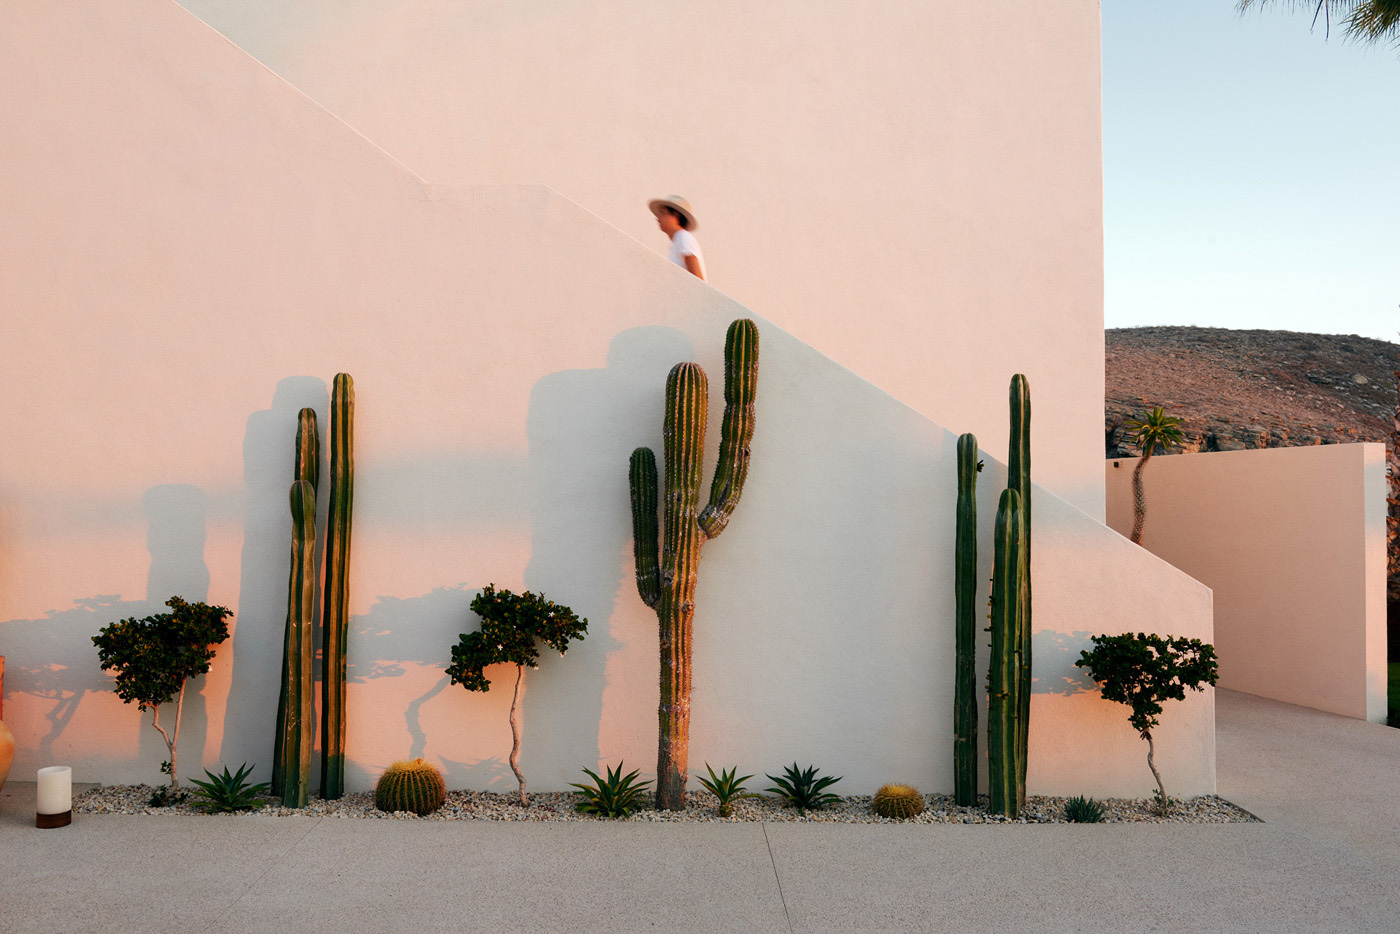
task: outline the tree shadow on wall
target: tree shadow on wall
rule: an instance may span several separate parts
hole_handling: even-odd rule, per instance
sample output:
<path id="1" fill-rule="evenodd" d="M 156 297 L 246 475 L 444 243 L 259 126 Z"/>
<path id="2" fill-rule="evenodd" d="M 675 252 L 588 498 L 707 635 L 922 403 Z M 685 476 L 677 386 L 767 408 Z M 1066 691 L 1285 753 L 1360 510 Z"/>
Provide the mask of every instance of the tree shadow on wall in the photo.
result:
<path id="1" fill-rule="evenodd" d="M 75 717 L 83 700 L 90 694 L 113 691 L 113 678 L 99 667 L 98 652 L 90 639 L 105 625 L 124 618 L 148 616 L 163 609 L 151 601 L 122 601 L 118 593 L 75 599 L 73 609 L 49 611 L 43 619 L 13 619 L 0 624 L 7 644 L 6 693 L 30 695 L 51 702 L 44 718 L 49 728 L 38 740 L 38 758 L 45 763 L 58 761 L 54 746 Z"/>
<path id="2" fill-rule="evenodd" d="M 1073 665 L 1080 657 L 1080 652 L 1093 649 L 1089 631 L 1077 631 L 1069 634 L 1050 631 L 1039 631 L 1032 634 L 1032 656 L 1035 674 L 1031 690 L 1033 694 L 1053 694 L 1065 696 L 1087 692 L 1099 692 L 1099 686 L 1084 670 Z"/>
<path id="3" fill-rule="evenodd" d="M 559 371 L 542 377 L 532 388 L 527 428 L 532 486 L 532 554 L 524 576 L 528 588 L 568 607 L 590 621 L 586 638 L 563 658 L 548 648 L 541 652 L 539 670 L 527 673 L 524 684 L 522 758 L 533 750 L 556 749 L 560 760 L 593 764 L 604 758 L 598 746 L 608 656 L 625 644 L 610 631 L 615 603 L 631 557 L 632 529 L 627 475 L 630 452 L 640 444 L 656 447 L 661 434 L 665 377 L 675 364 L 692 358 L 690 339 L 672 328 L 642 327 L 622 331 L 611 340 L 605 369 Z"/>
<path id="4" fill-rule="evenodd" d="M 101 669 L 98 651 L 91 638 L 111 622 L 169 612 L 164 602 L 175 594 L 191 602 L 207 601 L 210 575 L 205 560 L 207 495 L 197 487 L 180 484 L 152 486 L 142 497 L 150 559 L 146 599 L 124 601 L 116 594 L 75 599 L 73 609 L 49 611 L 43 619 L 0 622 L 11 652 L 7 665 L 7 687 L 51 702 L 44 716 L 49 728 L 37 743 L 40 760 L 50 763 L 62 757 L 54 747 L 74 719 L 86 695 L 113 691 L 113 676 Z M 186 692 L 181 721 L 182 747 L 201 748 L 208 724 L 200 681 L 194 681 Z M 142 729 L 137 732 L 140 761 L 162 762 L 168 754 L 157 733 L 148 727 L 152 714 L 141 713 Z M 153 768 L 151 781 L 161 780 Z M 173 725 L 173 711 L 165 719 Z"/>
<path id="5" fill-rule="evenodd" d="M 321 492 L 326 488 L 325 441 L 329 391 L 324 379 L 300 375 L 278 381 L 270 409 L 254 412 L 248 417 L 243 446 L 243 542 L 240 567 L 239 611 L 231 641 L 232 671 L 220 757 L 223 762 L 258 762 L 262 779 L 270 774 L 286 617 L 292 524 L 289 502 L 298 414 L 304 406 L 316 409 L 321 442 L 320 466 Z M 324 528 L 325 495 L 318 495 L 318 529 Z M 317 534 L 318 567 L 324 536 Z M 312 616 L 319 626 L 319 611 Z"/>
<path id="6" fill-rule="evenodd" d="M 406 674 L 405 663 L 437 669 L 440 676 L 431 689 L 411 701 L 405 711 L 405 725 L 412 739 L 408 759 L 424 755 L 429 738 L 421 722 L 422 707 L 452 686 L 444 670 L 451 661 L 451 647 L 456 644 L 458 635 L 476 628 L 479 620 L 470 610 L 470 604 L 479 591 L 462 583 L 438 588 L 420 597 L 406 598 L 383 596 L 378 598 L 367 613 L 352 617 L 350 624 L 350 650 L 347 654 L 347 682 L 361 684 L 385 678 L 401 677 Z M 464 764 L 445 761 L 454 776 L 469 769 Z"/>

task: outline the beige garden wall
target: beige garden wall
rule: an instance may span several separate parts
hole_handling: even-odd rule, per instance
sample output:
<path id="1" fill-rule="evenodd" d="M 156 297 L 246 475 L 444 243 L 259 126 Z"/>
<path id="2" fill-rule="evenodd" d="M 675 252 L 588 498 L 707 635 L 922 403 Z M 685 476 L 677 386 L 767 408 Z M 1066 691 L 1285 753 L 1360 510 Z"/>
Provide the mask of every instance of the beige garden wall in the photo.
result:
<path id="1" fill-rule="evenodd" d="M 701 4 L 642 0 L 296 0 L 180 0 L 190 9 L 420 175 L 435 182 L 461 184 L 543 183 L 660 253 L 666 245 L 644 205 L 649 197 L 678 191 L 694 203 L 711 283 L 939 423 L 974 431 L 991 452 L 1006 455 L 1003 374 L 1023 370 L 1035 392 L 1037 472 L 1044 485 L 1102 519 L 1103 294 L 1099 4 L 1091 0 L 922 0 L 708 0 Z"/>
<path id="2" fill-rule="evenodd" d="M 1383 723 L 1386 713 L 1385 547 L 1386 471 L 1383 444 L 1353 444 L 1153 457 L 1144 470 L 1147 514 L 1142 546 L 1213 588 L 1215 600 L 1215 639 L 1220 662 L 1220 686 L 1349 716 Z M 1107 462 L 1108 524 L 1128 535 L 1133 523 L 1132 459 Z"/>
<path id="3" fill-rule="evenodd" d="M 72 764 L 78 781 L 156 781 L 164 750 L 148 719 L 116 698 L 89 639 L 106 622 L 156 611 L 172 592 L 233 608 L 235 632 L 186 704 L 181 771 L 249 762 L 268 775 L 285 611 L 292 442 L 298 408 L 326 409 L 330 378 L 343 369 L 357 381 L 357 474 L 351 596 L 349 786 L 366 789 L 391 760 L 421 754 L 444 768 L 450 787 L 509 789 L 508 671 L 490 672 L 499 688 L 483 696 L 449 685 L 443 670 L 458 635 L 476 628 L 467 604 L 483 584 L 541 590 L 590 619 L 588 638 L 526 677 L 523 766 L 535 789 L 565 789 L 586 764 L 654 768 L 657 685 L 656 620 L 635 595 L 625 468 L 632 447 L 660 443 L 662 381 L 673 363 L 694 358 L 718 379 L 725 325 L 750 311 L 544 186 L 431 186 L 168 0 L 0 4 L 0 105 L 15 131 L 0 135 L 0 210 L 17 221 L 0 227 L 0 308 L 8 327 L 0 359 L 0 641 L 7 663 L 4 715 L 20 741 L 15 776 L 50 763 Z M 724 536 L 706 547 L 700 571 L 691 762 L 773 771 L 796 759 L 846 777 L 836 790 L 852 794 L 898 779 L 935 791 L 951 788 L 954 435 L 760 316 L 763 343 L 755 456 L 743 500 Z M 1211 637 L 1210 592 L 1054 495 L 1037 487 L 1031 792 L 1146 796 L 1152 784 L 1124 708 L 1104 702 L 1071 664 L 1091 633 L 1145 627 Z M 1202 693 L 1167 716 L 1158 751 L 1173 794 L 1214 791 L 1213 697 Z M 980 356 L 962 361 L 963 373 L 986 381 L 1002 414 L 1009 373 L 1045 365 L 1047 346 L 985 376 Z M 1006 472 L 989 451 L 981 488 L 985 566 L 992 509 Z"/>

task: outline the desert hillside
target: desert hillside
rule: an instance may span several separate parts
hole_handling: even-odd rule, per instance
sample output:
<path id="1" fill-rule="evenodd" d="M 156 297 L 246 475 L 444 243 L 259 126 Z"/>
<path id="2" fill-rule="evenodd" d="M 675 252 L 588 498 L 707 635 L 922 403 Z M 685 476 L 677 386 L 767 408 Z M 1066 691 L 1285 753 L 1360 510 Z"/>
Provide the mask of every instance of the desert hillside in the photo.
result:
<path id="1" fill-rule="evenodd" d="M 1275 331 L 1182 327 L 1107 329 L 1105 406 L 1107 457 L 1134 456 L 1141 453 L 1127 441 L 1123 422 L 1158 404 L 1169 414 L 1184 418 L 1188 452 L 1388 440 L 1397 403 L 1396 370 L 1400 370 L 1400 344 L 1360 337 Z"/>

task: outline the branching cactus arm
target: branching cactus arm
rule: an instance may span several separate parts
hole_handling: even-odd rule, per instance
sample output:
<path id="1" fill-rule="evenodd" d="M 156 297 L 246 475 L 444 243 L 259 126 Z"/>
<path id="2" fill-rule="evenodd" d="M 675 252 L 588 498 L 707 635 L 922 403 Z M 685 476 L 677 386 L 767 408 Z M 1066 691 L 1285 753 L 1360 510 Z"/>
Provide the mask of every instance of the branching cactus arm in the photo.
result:
<path id="1" fill-rule="evenodd" d="M 717 537 L 724 529 L 741 496 L 750 461 L 750 445 L 754 429 L 759 341 L 758 332 L 754 321 L 740 318 L 731 324 L 726 335 L 725 360 L 725 411 L 722 423 L 720 448 L 708 504 L 700 515 L 699 522 L 706 539 Z"/>
<path id="2" fill-rule="evenodd" d="M 629 468 L 629 481 L 634 539 L 634 555 L 638 593 L 648 607 L 655 608 L 660 601 L 661 589 L 659 559 L 658 484 L 657 467 L 654 452 L 649 448 L 642 447 L 634 450 L 631 456 Z"/>

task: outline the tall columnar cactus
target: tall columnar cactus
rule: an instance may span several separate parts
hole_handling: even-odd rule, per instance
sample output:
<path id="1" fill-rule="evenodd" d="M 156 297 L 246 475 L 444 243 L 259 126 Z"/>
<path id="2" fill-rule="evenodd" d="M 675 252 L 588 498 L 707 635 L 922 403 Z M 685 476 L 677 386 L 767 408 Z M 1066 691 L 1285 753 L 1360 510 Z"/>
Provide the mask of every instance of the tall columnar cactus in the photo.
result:
<path id="1" fill-rule="evenodd" d="M 297 511 L 295 483 L 306 482 L 311 490 L 311 522 L 305 526 L 310 530 L 310 545 L 305 557 L 301 584 L 310 581 L 314 591 L 314 507 L 319 478 L 319 441 L 316 412 L 308 407 L 299 412 L 294 454 L 293 501 L 294 535 Z M 283 795 L 286 770 L 286 752 L 287 722 L 290 695 L 299 682 L 290 675 L 292 658 L 299 652 L 301 642 L 293 640 L 292 617 L 289 611 L 287 632 L 285 636 L 275 738 L 271 788 L 273 795 Z M 289 591 L 298 586 L 296 565 L 300 552 L 295 537 L 292 548 L 293 576 Z M 310 715 L 309 692 L 299 703 L 299 717 L 306 718 Z M 307 613 L 312 604 L 307 601 Z"/>
<path id="2" fill-rule="evenodd" d="M 1017 818 L 1023 799 L 1019 792 L 1018 779 L 1023 772 L 1017 745 L 1020 728 L 1018 713 L 1021 668 L 1017 634 L 1021 625 L 1022 605 L 1020 597 L 1024 573 L 1022 511 L 1019 494 L 1013 487 L 1003 491 L 998 508 L 994 537 L 994 565 L 991 604 L 991 658 L 988 676 L 988 724 L 987 728 L 989 811 Z"/>
<path id="3" fill-rule="evenodd" d="M 308 802 L 314 726 L 312 711 L 312 659 L 314 652 L 312 629 L 315 589 L 314 568 L 316 503 L 314 489 L 307 480 L 298 480 L 291 486 L 290 501 L 293 520 L 293 529 L 284 656 L 284 667 L 288 674 L 284 687 L 287 699 L 281 723 L 283 760 L 280 789 L 273 789 L 287 807 L 304 807 Z"/>
<path id="4" fill-rule="evenodd" d="M 694 598 L 700 545 L 722 533 L 740 497 L 749 465 L 758 364 L 758 331 L 753 321 L 741 318 L 729 325 L 725 350 L 725 409 L 719 454 L 708 503 L 702 512 L 698 507 L 708 400 L 707 376 L 695 363 L 680 363 L 668 374 L 665 396 L 664 437 L 665 474 L 663 519 L 658 523 L 658 472 L 654 453 L 648 448 L 638 448 L 632 454 L 629 468 L 637 584 L 641 599 L 658 613 L 660 642 L 660 700 L 656 806 L 663 809 L 683 809 L 687 773 L 691 680 L 691 653 Z M 658 542 L 658 524 L 665 526 Z"/>
<path id="5" fill-rule="evenodd" d="M 954 737 L 955 799 L 958 806 L 974 806 L 977 798 L 977 744 L 978 720 L 975 661 L 977 634 L 977 529 L 976 478 L 980 468 L 977 439 L 968 432 L 957 439 L 958 489 L 956 514 L 955 575 L 956 610 L 955 619 L 955 711 Z"/>
<path id="6" fill-rule="evenodd" d="M 1021 512 L 1021 563 L 1020 614 L 1016 636 L 1019 668 L 1016 712 L 1017 800 L 1023 806 L 1026 796 L 1026 774 L 1028 759 L 1028 735 L 1031 686 L 1033 681 L 1031 636 L 1032 616 L 1031 572 L 1032 509 L 1030 436 L 1031 424 L 1031 406 L 1027 378 L 1020 373 L 1012 377 L 1010 388 L 1010 435 L 1008 461 L 1008 487 L 1018 492 Z"/>
<path id="7" fill-rule="evenodd" d="M 334 378 L 328 443 L 330 482 L 325 557 L 325 579 L 322 601 L 323 663 L 321 797 L 328 800 L 340 798 L 344 792 L 346 712 L 345 714 L 348 628 L 348 573 L 350 554 L 354 475 L 353 468 L 353 433 L 354 387 L 350 374 L 340 373 Z"/>

